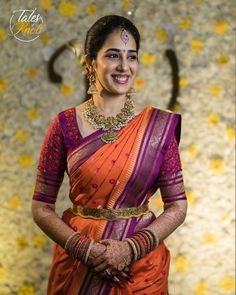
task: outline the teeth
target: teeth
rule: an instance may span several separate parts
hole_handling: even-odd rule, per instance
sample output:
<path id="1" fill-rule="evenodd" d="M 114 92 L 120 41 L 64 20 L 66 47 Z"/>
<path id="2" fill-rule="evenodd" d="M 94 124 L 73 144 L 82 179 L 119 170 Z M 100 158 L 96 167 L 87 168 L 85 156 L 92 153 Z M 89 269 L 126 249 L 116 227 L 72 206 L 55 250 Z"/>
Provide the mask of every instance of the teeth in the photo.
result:
<path id="1" fill-rule="evenodd" d="M 126 76 L 114 76 L 115 79 L 119 81 L 122 81 L 123 82 L 127 80 L 129 78 Z"/>

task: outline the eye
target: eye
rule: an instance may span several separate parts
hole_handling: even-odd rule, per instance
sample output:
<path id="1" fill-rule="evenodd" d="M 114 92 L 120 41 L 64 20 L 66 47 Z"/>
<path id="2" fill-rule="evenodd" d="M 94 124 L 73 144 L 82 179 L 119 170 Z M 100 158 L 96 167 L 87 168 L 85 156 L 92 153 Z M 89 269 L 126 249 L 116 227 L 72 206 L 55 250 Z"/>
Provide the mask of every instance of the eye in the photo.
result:
<path id="1" fill-rule="evenodd" d="M 127 57 L 132 60 L 136 60 L 137 58 L 137 56 L 136 55 L 132 55 L 132 56 Z"/>
<path id="2" fill-rule="evenodd" d="M 108 58 L 117 58 L 118 56 L 118 55 L 114 53 L 112 54 L 107 55 Z"/>

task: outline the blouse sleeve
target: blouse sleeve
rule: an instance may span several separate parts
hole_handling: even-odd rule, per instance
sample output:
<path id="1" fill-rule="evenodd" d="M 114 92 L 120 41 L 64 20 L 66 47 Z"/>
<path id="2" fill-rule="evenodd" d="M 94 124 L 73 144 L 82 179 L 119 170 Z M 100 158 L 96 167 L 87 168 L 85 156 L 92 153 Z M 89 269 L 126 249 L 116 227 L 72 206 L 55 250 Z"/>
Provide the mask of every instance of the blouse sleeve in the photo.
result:
<path id="1" fill-rule="evenodd" d="M 46 133 L 42 144 L 38 163 L 35 187 L 33 196 L 33 200 L 41 201 L 46 203 L 55 204 L 58 193 L 64 177 L 64 173 L 66 169 L 66 150 L 64 142 L 64 137 L 61 129 L 58 114 L 52 121 L 48 128 Z"/>
<path id="2" fill-rule="evenodd" d="M 170 143 L 166 151 L 160 170 L 158 177 L 157 184 L 160 189 L 162 199 L 164 203 L 167 203 L 179 200 L 185 200 L 186 198 L 185 190 L 184 185 L 182 173 L 182 169 L 177 140 L 174 134 L 171 138 Z"/>

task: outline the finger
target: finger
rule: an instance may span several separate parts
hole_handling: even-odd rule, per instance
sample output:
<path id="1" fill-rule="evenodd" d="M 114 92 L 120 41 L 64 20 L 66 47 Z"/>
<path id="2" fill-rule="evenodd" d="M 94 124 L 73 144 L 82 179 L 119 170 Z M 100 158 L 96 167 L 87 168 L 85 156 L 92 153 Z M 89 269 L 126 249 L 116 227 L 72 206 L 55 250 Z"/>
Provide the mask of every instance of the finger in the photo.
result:
<path id="1" fill-rule="evenodd" d="M 128 275 L 124 272 L 120 272 L 119 274 L 119 278 L 120 277 L 132 283 L 134 282 L 132 278 L 130 278 L 132 277 Z"/>
<path id="2" fill-rule="evenodd" d="M 101 264 L 105 262 L 106 258 L 103 256 L 98 256 L 100 257 L 93 258 L 89 258 L 89 264 L 91 264 L 95 267 L 100 265 Z"/>
<path id="3" fill-rule="evenodd" d="M 110 244 L 109 240 L 102 240 L 100 241 L 99 242 L 99 243 L 106 246 L 110 245 Z"/>
<path id="4" fill-rule="evenodd" d="M 103 262 L 92 269 L 92 271 L 96 273 L 101 272 L 108 268 L 107 262 L 105 261 Z"/>
<path id="5" fill-rule="evenodd" d="M 104 245 L 104 249 L 102 251 L 100 247 L 98 248 L 94 248 L 97 250 L 92 249 L 89 256 L 93 259 L 97 258 L 98 257 L 103 256 L 107 249 Z"/>
<path id="6" fill-rule="evenodd" d="M 121 271 L 118 273 L 119 277 L 126 279 L 130 279 L 132 277 L 126 273 L 122 271 Z"/>
<path id="7" fill-rule="evenodd" d="M 131 269 L 128 268 L 130 267 L 125 267 L 123 270 L 124 272 L 131 276 L 134 274 L 132 272 Z"/>

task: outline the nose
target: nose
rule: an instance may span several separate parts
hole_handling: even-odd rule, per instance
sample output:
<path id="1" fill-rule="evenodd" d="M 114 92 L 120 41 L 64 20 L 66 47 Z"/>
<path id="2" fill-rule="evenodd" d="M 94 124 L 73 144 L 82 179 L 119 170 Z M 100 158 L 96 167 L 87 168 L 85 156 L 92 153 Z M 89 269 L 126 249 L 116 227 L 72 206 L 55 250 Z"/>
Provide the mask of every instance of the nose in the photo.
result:
<path id="1" fill-rule="evenodd" d="M 121 71 L 127 71 L 128 69 L 128 65 L 127 61 L 125 57 L 122 57 L 120 60 L 119 64 L 118 65 L 118 69 Z"/>

